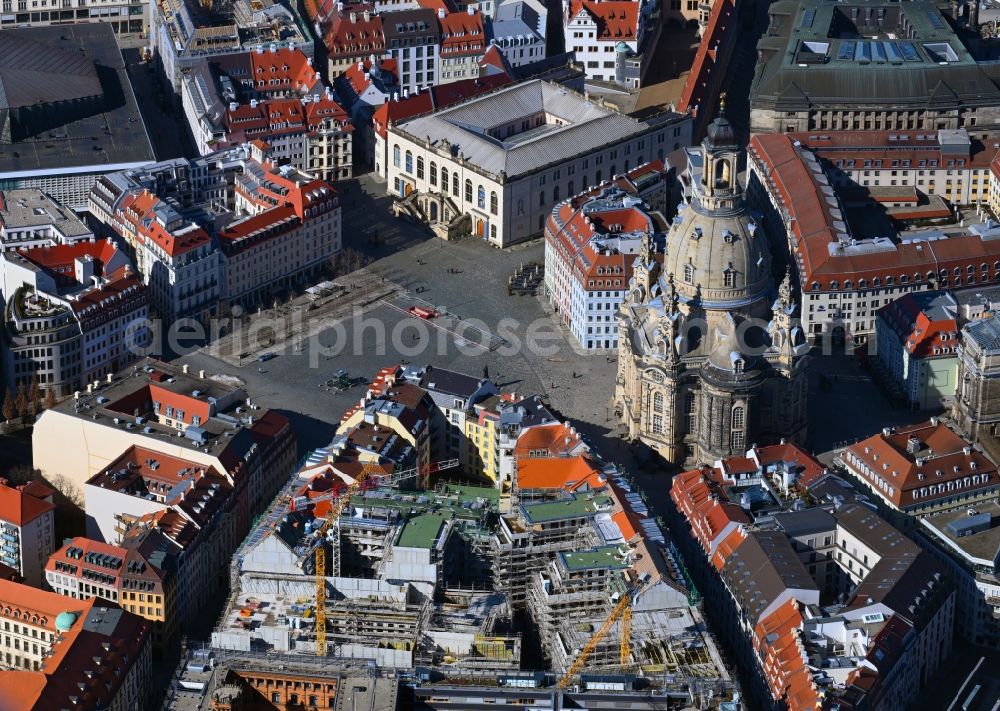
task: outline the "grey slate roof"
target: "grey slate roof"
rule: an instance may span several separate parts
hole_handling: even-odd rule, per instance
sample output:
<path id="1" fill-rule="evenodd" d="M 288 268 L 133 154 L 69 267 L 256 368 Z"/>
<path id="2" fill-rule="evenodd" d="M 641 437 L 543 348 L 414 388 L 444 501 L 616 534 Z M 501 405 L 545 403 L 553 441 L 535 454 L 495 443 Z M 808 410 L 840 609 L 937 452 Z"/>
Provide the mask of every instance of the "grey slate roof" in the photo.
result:
<path id="1" fill-rule="evenodd" d="M 1000 103 L 1000 68 L 992 65 L 978 65 L 940 13 L 936 3 L 924 0 L 896 4 L 887 0 L 856 0 L 848 6 L 823 0 L 778 0 L 768 10 L 774 19 L 769 32 L 757 43 L 760 56 L 751 93 L 753 107 L 795 110 L 820 105 L 837 105 L 847 99 L 851 106 L 872 106 L 897 105 L 923 107 L 939 104 L 988 105 Z M 886 20 L 878 24 L 852 26 L 848 16 L 856 7 L 860 13 L 884 11 Z M 949 46 L 953 56 L 943 65 L 933 47 Z M 807 41 L 813 47 L 827 46 L 825 53 L 805 50 Z M 866 45 L 868 60 L 857 51 L 857 44 Z M 899 54 L 894 59 L 884 54 L 887 50 Z M 867 38 L 878 35 L 877 47 Z M 883 56 L 873 58 L 872 50 Z"/>
<path id="2" fill-rule="evenodd" d="M 93 62 L 84 55 L 69 49 L 55 48 L 33 41 L 28 37 L 8 32 L 0 33 L 0 109 L 16 108 L 101 95 L 103 91 Z"/>
<path id="3" fill-rule="evenodd" d="M 819 590 L 783 532 L 775 531 L 754 531 L 747 538 L 728 558 L 721 573 L 740 608 L 746 612 L 753 623 L 757 623 L 761 614 L 787 589 Z"/>
<path id="4" fill-rule="evenodd" d="M 565 161 L 569 156 L 582 154 L 646 131 L 659 117 L 645 121 L 640 121 L 599 105 L 564 87 L 539 80 L 515 85 L 434 113 L 400 122 L 396 127 L 419 141 L 428 137 L 433 144 L 448 140 L 455 155 L 462 154 L 468 162 L 496 176 L 503 170 L 509 178 L 528 173 L 549 164 Z M 487 134 L 491 128 L 541 113 L 556 115 L 570 123 L 562 126 L 547 125 L 501 140 Z"/>
<path id="5" fill-rule="evenodd" d="M 4 30 L 0 35 L 0 65 L 9 62 L 2 47 L 18 46 L 27 51 L 25 42 L 38 49 L 36 54 L 25 55 L 25 61 L 35 57 L 45 72 L 37 74 L 36 80 L 41 86 L 30 89 L 21 89 L 21 79 L 14 79 L 15 91 L 4 77 L 6 101 L 10 104 L 35 96 L 45 104 L 53 104 L 31 114 L 44 116 L 48 124 L 36 135 L 15 138 L 11 144 L 0 141 L 0 173 L 148 162 L 155 159 L 111 23 L 90 23 Z M 2 121 L 5 107 L 0 107 L 0 124 Z M 93 77 L 85 70 L 83 63 L 89 67 Z M 33 128 L 38 129 L 38 122 L 31 121 Z M 83 97 L 85 101 L 71 101 Z"/>

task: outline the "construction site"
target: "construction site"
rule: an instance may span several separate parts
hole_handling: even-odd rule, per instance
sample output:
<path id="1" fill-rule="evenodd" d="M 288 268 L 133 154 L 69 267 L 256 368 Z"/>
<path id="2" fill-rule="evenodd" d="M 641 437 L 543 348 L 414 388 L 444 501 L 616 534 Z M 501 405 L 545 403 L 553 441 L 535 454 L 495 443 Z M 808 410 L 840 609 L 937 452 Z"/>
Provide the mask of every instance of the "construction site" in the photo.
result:
<path id="1" fill-rule="evenodd" d="M 526 447 L 510 447 L 511 485 L 468 484 L 456 458 L 438 459 L 431 442 L 456 442 L 432 430 L 455 420 L 435 417 L 433 404 L 380 374 L 347 428 L 331 444 L 310 454 L 231 561 L 231 597 L 212 635 L 213 648 L 240 652 L 328 657 L 332 660 L 366 660 L 379 669 L 424 670 L 424 679 L 496 685 L 513 675 L 536 680 L 528 685 L 608 692 L 649 690 L 702 706 L 704 699 L 724 700 L 734 693 L 732 678 L 702 618 L 698 597 L 663 534 L 622 471 L 593 455 L 567 422 L 537 422 L 514 434 Z M 392 411 L 392 422 L 376 415 Z M 395 409 L 383 401 L 399 398 Z"/>

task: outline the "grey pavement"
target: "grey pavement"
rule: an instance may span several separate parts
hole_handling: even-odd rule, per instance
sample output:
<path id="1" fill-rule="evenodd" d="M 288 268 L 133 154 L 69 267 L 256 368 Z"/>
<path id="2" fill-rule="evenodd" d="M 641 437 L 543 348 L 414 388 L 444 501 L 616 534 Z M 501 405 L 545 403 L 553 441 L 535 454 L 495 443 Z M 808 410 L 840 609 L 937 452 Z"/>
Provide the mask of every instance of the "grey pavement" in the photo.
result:
<path id="1" fill-rule="evenodd" d="M 425 363 L 479 375 L 487 368 L 491 378 L 509 392 L 546 395 L 552 406 L 568 417 L 585 423 L 598 440 L 615 427 L 610 407 L 614 386 L 615 354 L 577 352 L 568 333 L 554 322 L 540 298 L 506 294 L 507 277 L 522 263 L 544 260 L 541 240 L 501 252 L 476 239 L 448 243 L 431 236 L 425 229 L 386 215 L 379 185 L 367 177 L 353 183 L 344 194 L 345 211 L 344 224 L 345 245 L 368 252 L 378 259 L 367 269 L 398 286 L 408 297 L 391 304 L 380 302 L 319 331 L 300 351 L 290 344 L 265 364 L 249 358 L 241 367 L 213 354 L 210 346 L 179 359 L 197 369 L 237 376 L 260 403 L 286 411 L 293 417 L 304 448 L 327 444 L 344 410 L 364 395 L 361 386 L 341 393 L 323 386 L 341 368 L 353 376 L 371 378 L 379 368 L 404 362 Z M 399 310 L 419 298 L 456 317 L 424 321 Z M 385 242 L 374 246 L 367 240 L 376 230 Z M 505 340 L 496 339 L 503 321 Z"/>

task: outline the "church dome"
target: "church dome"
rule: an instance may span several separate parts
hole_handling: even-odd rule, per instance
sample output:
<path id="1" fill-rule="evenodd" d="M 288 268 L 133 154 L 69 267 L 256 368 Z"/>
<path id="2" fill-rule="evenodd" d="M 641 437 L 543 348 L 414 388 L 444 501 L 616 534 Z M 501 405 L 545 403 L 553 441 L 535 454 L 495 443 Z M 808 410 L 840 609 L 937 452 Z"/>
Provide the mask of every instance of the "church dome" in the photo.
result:
<path id="1" fill-rule="evenodd" d="M 698 204 L 693 203 L 684 208 L 668 232 L 663 265 L 663 274 L 674 275 L 677 290 L 680 295 L 689 299 L 699 297 L 706 308 L 711 308 L 714 301 L 728 308 L 767 299 L 770 287 L 770 252 L 765 235 L 752 221 L 743 209 L 728 214 L 700 210 Z"/>
<path id="2" fill-rule="evenodd" d="M 737 149 L 739 145 L 734 128 L 727 118 L 723 114 L 719 114 L 708 127 L 706 131 L 706 142 L 710 148 Z"/>

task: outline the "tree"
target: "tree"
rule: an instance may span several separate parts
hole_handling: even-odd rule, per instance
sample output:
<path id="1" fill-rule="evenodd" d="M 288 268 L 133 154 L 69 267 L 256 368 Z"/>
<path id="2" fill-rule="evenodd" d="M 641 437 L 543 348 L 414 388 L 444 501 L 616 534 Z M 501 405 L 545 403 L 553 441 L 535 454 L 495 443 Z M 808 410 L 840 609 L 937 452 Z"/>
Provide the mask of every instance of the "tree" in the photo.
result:
<path id="1" fill-rule="evenodd" d="M 18 386 L 16 401 L 15 403 L 18 416 L 23 417 L 27 414 L 29 405 L 28 400 L 28 393 L 23 381 Z"/>
<path id="2" fill-rule="evenodd" d="M 3 418 L 8 421 L 14 418 L 17 414 L 17 410 L 11 387 L 6 389 L 2 410 Z"/>
<path id="3" fill-rule="evenodd" d="M 41 405 L 41 397 L 40 384 L 37 375 L 34 375 L 31 381 L 28 394 L 28 413 L 34 416 L 40 411 Z"/>
<path id="4" fill-rule="evenodd" d="M 51 409 L 55 407 L 57 403 L 57 399 L 54 387 L 48 387 L 45 392 L 45 409 Z"/>

